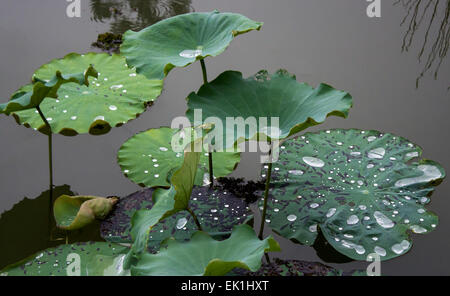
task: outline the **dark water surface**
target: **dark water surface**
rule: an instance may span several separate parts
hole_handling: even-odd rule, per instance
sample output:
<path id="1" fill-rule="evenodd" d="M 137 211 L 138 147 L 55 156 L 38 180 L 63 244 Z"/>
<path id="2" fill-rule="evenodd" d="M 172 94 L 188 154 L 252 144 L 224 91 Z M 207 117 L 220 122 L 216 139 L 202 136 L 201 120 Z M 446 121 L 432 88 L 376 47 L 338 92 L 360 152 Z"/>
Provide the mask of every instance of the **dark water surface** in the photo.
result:
<path id="1" fill-rule="evenodd" d="M 450 103 L 450 62 L 444 57 L 436 80 L 432 75 L 439 57 L 420 81 L 416 90 L 416 79 L 422 71 L 443 17 L 446 0 L 442 1 L 429 34 L 428 43 L 421 64 L 418 59 L 430 17 L 428 13 L 415 34 L 408 52 L 401 52 L 403 40 L 408 28 L 408 20 L 400 26 L 409 8 L 401 5 L 393 6 L 391 1 L 382 1 L 382 18 L 371 19 L 366 16 L 367 2 L 362 0 L 320 0 L 162 1 L 142 1 L 134 10 L 124 6 L 121 11 L 109 8 L 135 1 L 95 1 L 81 0 L 83 17 L 71 19 L 66 16 L 66 0 L 2 0 L 0 6 L 0 101 L 6 101 L 12 92 L 28 82 L 35 69 L 53 59 L 63 57 L 66 53 L 92 51 L 91 45 L 100 33 L 111 31 L 120 33 L 129 28 L 139 28 L 168 16 L 193 10 L 202 11 L 220 10 L 241 13 L 252 19 L 265 22 L 262 30 L 239 36 L 222 56 L 206 59 L 210 80 L 227 69 L 239 70 L 248 76 L 262 69 L 274 71 L 282 67 L 297 75 L 297 79 L 314 85 L 324 82 L 350 92 L 355 100 L 348 119 L 330 118 L 322 125 L 307 131 L 330 128 L 350 128 L 375 129 L 404 136 L 424 148 L 424 157 L 438 161 L 448 171 L 450 167 L 449 113 Z M 200 87 L 202 80 L 199 63 L 184 69 L 174 69 L 165 82 L 165 90 L 154 106 L 136 120 L 103 136 L 80 135 L 75 137 L 54 136 L 54 168 L 56 185 L 70 184 L 70 189 L 81 194 L 105 196 L 112 195 L 124 196 L 140 188 L 122 175 L 116 160 L 116 154 L 121 144 L 134 134 L 147 129 L 170 125 L 172 117 L 184 115 L 186 108 L 185 96 Z M 17 124 L 13 118 L 0 116 L 0 212 L 7 211 L 26 197 L 34 199 L 47 189 L 47 137 Z M 440 223 L 435 231 L 425 235 L 414 235 L 412 249 L 408 254 L 382 264 L 382 273 L 390 275 L 450 275 L 450 186 L 447 180 L 437 189 L 428 208 L 439 215 Z M 42 207 L 29 201 L 15 207 L 16 215 L 3 215 L 0 220 L 0 243 L 2 263 L 13 260 L 9 252 L 20 245 L 29 243 L 31 236 L 39 249 L 38 236 L 47 234 Z M 284 252 L 279 257 L 320 261 L 314 249 L 292 244 L 277 236 Z M 243 159 L 234 175 L 257 179 L 260 167 L 257 154 L 244 154 Z M 347 270 L 368 265 L 356 262 L 330 265 Z"/>

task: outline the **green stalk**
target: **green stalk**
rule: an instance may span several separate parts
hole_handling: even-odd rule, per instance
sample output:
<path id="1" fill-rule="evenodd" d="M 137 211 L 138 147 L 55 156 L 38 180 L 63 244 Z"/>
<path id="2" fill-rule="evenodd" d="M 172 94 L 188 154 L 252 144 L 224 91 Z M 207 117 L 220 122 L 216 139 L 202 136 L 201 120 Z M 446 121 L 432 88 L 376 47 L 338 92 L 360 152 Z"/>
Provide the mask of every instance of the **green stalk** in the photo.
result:
<path id="1" fill-rule="evenodd" d="M 209 163 L 209 170 L 210 184 L 210 188 L 213 188 L 214 184 L 213 162 L 213 160 L 212 151 L 208 153 Z M 201 59 L 200 61 L 202 69 L 203 78 L 204 84 L 207 84 L 208 82 L 206 67 L 204 60 L 205 59 Z"/>
<path id="2" fill-rule="evenodd" d="M 268 196 L 270 184 L 272 168 L 272 164 L 271 161 L 268 165 L 268 169 L 266 182 L 265 186 L 264 199 L 263 211 L 262 213 L 260 229 L 259 234 L 259 239 L 263 240 L 263 235 L 265 223 L 266 214 L 267 208 Z"/>
<path id="3" fill-rule="evenodd" d="M 48 144 L 49 166 L 49 226 L 51 229 L 51 223 L 52 219 L 51 219 L 53 211 L 53 172 L 52 143 L 52 134 L 51 127 L 39 106 L 36 107 L 36 108 L 41 118 L 44 122 L 49 131 L 48 138 Z"/>
<path id="4" fill-rule="evenodd" d="M 189 208 L 187 210 L 193 218 L 196 225 L 197 225 L 198 229 L 198 230 L 203 231 L 202 226 L 201 226 L 197 217 L 193 211 Z"/>

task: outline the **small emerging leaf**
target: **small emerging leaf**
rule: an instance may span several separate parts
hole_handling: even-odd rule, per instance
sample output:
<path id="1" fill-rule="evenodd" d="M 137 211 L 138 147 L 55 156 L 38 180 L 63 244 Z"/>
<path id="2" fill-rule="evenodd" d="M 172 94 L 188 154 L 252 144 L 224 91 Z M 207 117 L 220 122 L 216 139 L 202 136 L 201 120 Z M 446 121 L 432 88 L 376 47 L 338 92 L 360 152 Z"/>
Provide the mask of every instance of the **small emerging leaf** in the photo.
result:
<path id="1" fill-rule="evenodd" d="M 249 226 L 244 224 L 235 227 L 230 238 L 223 241 L 216 241 L 207 234 L 200 231 L 194 234 L 192 238 L 189 242 L 183 243 L 173 240 L 168 241 L 167 248 L 163 249 L 157 254 L 145 254 L 136 266 L 131 267 L 131 275 L 185 276 L 218 276 L 225 275 L 234 268 L 241 268 L 253 271 L 259 270 L 261 263 L 261 259 L 265 252 L 270 252 L 281 251 L 278 243 L 271 237 L 261 240 L 258 239 L 253 229 Z"/>
<path id="2" fill-rule="evenodd" d="M 108 198 L 89 196 L 75 196 L 61 195 L 54 203 L 54 214 L 57 225 L 60 228 L 68 230 L 73 230 L 81 228 L 91 223 L 97 219 L 104 219 L 112 209 L 119 199 L 115 198 Z"/>

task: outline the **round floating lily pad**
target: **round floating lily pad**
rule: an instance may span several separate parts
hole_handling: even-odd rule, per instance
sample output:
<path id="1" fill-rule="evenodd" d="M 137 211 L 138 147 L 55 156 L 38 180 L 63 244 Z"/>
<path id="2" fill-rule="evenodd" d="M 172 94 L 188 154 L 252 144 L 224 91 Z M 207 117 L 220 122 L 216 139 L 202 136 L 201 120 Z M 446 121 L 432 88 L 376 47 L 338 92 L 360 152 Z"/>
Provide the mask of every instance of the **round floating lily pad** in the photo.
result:
<path id="1" fill-rule="evenodd" d="M 120 126 L 133 119 L 146 110 L 146 106 L 157 98 L 161 92 L 163 84 L 161 80 L 149 80 L 127 67 L 125 58 L 117 55 L 90 53 L 83 55 L 72 53 L 61 59 L 54 60 L 38 69 L 34 75 L 34 80 L 47 80 L 52 78 L 56 71 L 64 73 L 76 73 L 84 71 L 92 64 L 98 72 L 98 78 L 89 78 L 89 87 L 71 83 L 63 84 L 58 91 L 58 100 L 48 98 L 43 100 L 40 107 L 52 127 L 52 132 L 70 136 L 78 134 L 89 133 L 97 135 L 107 133 L 112 127 Z M 33 110 L 26 110 L 12 113 L 19 124 L 36 129 L 44 133 L 48 133 L 44 123 L 38 114 Z"/>
<path id="2" fill-rule="evenodd" d="M 178 129 L 165 128 L 151 129 L 133 136 L 123 144 L 118 153 L 118 162 L 124 174 L 132 181 L 142 186 L 151 187 L 161 186 L 166 187 L 170 186 L 169 178 L 172 173 L 182 165 L 184 156 L 182 152 L 174 152 L 171 145 L 172 139 L 179 131 Z M 232 173 L 237 166 L 240 160 L 240 153 L 232 153 L 218 152 L 213 154 L 213 168 L 215 177 L 223 177 Z M 195 185 L 203 185 L 205 177 L 209 182 L 208 155 L 205 151 L 200 157 L 199 168 L 196 175 Z"/>
<path id="3" fill-rule="evenodd" d="M 278 243 L 271 237 L 261 240 L 258 239 L 253 229 L 247 225 L 239 225 L 234 228 L 230 238 L 223 241 L 217 241 L 210 237 L 207 233 L 199 231 L 194 234 L 189 242 L 182 243 L 175 240 L 169 240 L 166 248 L 162 249 L 156 254 L 144 254 L 139 262 L 131 268 L 131 275 L 153 275 L 176 276 L 216 276 L 225 275 L 234 268 L 238 267 L 253 271 L 259 270 L 261 263 L 261 259 L 265 252 L 281 251 Z"/>
<path id="4" fill-rule="evenodd" d="M 138 32 L 128 31 L 123 35 L 123 43 L 120 48 L 121 54 L 125 56 L 129 65 L 136 67 L 138 73 L 142 74 L 151 79 L 163 79 L 173 67 L 184 67 L 198 60 L 210 56 L 216 56 L 222 53 L 228 46 L 235 36 L 253 30 L 260 30 L 262 23 L 253 21 L 239 14 L 229 13 L 220 13 L 215 11 L 207 13 L 190 13 L 177 16 L 161 21 Z"/>
<path id="5" fill-rule="evenodd" d="M 1 271 L 0 275 L 17 276 L 71 276 L 75 275 L 88 276 L 94 276 L 129 275 L 129 270 L 123 270 L 122 265 L 123 259 L 128 248 L 114 244 L 102 242 L 90 242 L 86 243 L 81 243 L 61 245 L 55 248 L 50 248 L 43 251 L 39 252 L 32 256 L 8 267 Z"/>
<path id="6" fill-rule="evenodd" d="M 425 208 L 436 185 L 440 183 L 445 176 L 443 168 L 435 162 L 429 160 L 411 161 L 422 154 L 421 148 L 405 139 L 388 133 L 384 134 L 376 131 L 346 130 L 337 130 L 308 133 L 303 136 L 285 141 L 278 163 L 274 164 L 272 188 L 270 194 L 267 220 L 274 231 L 287 238 L 306 245 L 312 245 L 316 239 L 318 227 L 330 245 L 346 256 L 356 260 L 365 260 L 370 253 L 377 253 L 383 261 L 406 253 L 411 248 L 412 242 L 408 235 L 409 230 L 415 233 L 426 233 L 433 230 L 438 222 L 438 217 Z"/>
<path id="7" fill-rule="evenodd" d="M 238 198 L 226 191 L 204 187 L 194 187 L 189 205 L 197 216 L 204 230 L 212 235 L 216 238 L 221 238 L 228 237 L 231 233 L 233 226 L 245 223 L 251 223 L 253 219 L 252 213 L 248 206 L 243 199 Z M 146 189 L 120 199 L 113 212 L 101 224 L 101 234 L 104 239 L 111 242 L 124 243 L 129 243 L 132 241 L 130 232 L 131 228 L 131 219 L 135 211 L 143 209 L 151 209 L 153 204 L 152 197 L 153 189 Z M 151 228 L 148 244 L 149 251 L 154 252 L 158 251 L 160 246 L 161 242 L 170 237 L 174 238 L 181 241 L 189 240 L 192 234 L 198 230 L 191 215 L 185 210 L 165 219 Z"/>
<path id="8" fill-rule="evenodd" d="M 315 89 L 304 83 L 297 82 L 294 76 L 284 70 L 280 70 L 274 74 L 270 75 L 265 71 L 261 71 L 254 76 L 247 79 L 243 79 L 241 72 L 229 71 L 224 72 L 211 82 L 201 87 L 198 93 L 191 93 L 188 98 L 188 110 L 186 114 L 195 127 L 208 118 L 216 117 L 224 123 L 223 130 L 223 138 L 219 134 L 215 140 L 216 151 L 224 151 L 220 148 L 228 148 L 246 140 L 256 140 L 260 134 L 276 139 L 283 139 L 314 125 L 320 124 L 329 116 L 333 115 L 346 117 L 352 105 L 352 98 L 348 93 L 337 90 L 325 84 L 321 84 Z M 235 119 L 235 123 L 242 118 L 240 126 L 226 119 L 231 117 Z M 203 118 L 194 115 L 201 109 Z M 278 123 L 274 120 L 278 118 Z M 214 133 L 215 129 L 209 133 Z"/>
<path id="9" fill-rule="evenodd" d="M 89 196 L 76 196 L 62 195 L 55 200 L 54 205 L 54 214 L 56 223 L 59 228 L 70 230 L 79 229 L 93 222 L 97 219 L 104 219 L 109 213 L 118 200 L 117 198 L 108 198 Z"/>

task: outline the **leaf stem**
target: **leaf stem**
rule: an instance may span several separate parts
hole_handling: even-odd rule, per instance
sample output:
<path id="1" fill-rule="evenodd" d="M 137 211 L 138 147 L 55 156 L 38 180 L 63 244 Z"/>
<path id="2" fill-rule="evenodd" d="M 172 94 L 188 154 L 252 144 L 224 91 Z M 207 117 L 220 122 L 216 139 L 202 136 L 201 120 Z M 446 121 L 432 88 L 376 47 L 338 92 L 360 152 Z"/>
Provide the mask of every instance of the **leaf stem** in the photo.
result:
<path id="1" fill-rule="evenodd" d="M 203 231 L 202 226 L 201 226 L 197 217 L 193 211 L 189 208 L 187 208 L 187 210 L 193 218 L 196 225 L 197 225 L 198 229 L 198 230 Z"/>
<path id="2" fill-rule="evenodd" d="M 270 184 L 272 168 L 272 162 L 269 162 L 268 165 L 268 169 L 266 182 L 265 186 L 264 199 L 263 211 L 262 213 L 260 229 L 259 234 L 259 239 L 263 239 L 263 235 L 265 223 L 266 213 L 267 209 L 268 195 Z"/>
<path id="3" fill-rule="evenodd" d="M 39 106 L 36 107 L 36 108 L 41 118 L 44 122 L 49 131 L 48 138 L 48 145 L 49 165 L 49 197 L 50 195 L 49 202 L 49 215 L 52 216 L 53 194 L 53 165 L 52 150 L 53 152 L 52 145 L 52 132 L 51 127 Z"/>
<path id="4" fill-rule="evenodd" d="M 210 184 L 210 188 L 213 188 L 214 184 L 213 162 L 213 160 L 212 151 L 208 153 L 209 163 L 209 172 Z M 202 71 L 204 84 L 207 84 L 208 82 L 206 67 L 204 59 L 202 59 L 200 60 Z"/>

